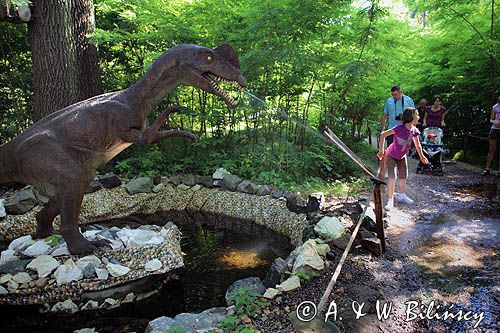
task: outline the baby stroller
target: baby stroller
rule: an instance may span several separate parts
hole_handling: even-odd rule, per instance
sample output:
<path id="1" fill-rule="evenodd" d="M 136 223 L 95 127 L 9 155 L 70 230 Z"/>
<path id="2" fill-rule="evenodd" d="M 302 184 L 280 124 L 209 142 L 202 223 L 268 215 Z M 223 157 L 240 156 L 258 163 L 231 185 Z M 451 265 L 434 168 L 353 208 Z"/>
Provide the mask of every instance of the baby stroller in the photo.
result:
<path id="1" fill-rule="evenodd" d="M 428 127 L 423 130 L 421 142 L 422 142 L 422 149 L 423 155 L 429 160 L 429 164 L 425 165 L 420 161 L 418 162 L 416 172 L 417 174 L 422 173 L 422 174 L 426 171 L 430 171 L 440 176 L 444 175 L 443 169 L 442 156 L 445 151 L 444 149 L 444 145 L 442 142 L 443 132 L 441 128 L 435 127 Z"/>

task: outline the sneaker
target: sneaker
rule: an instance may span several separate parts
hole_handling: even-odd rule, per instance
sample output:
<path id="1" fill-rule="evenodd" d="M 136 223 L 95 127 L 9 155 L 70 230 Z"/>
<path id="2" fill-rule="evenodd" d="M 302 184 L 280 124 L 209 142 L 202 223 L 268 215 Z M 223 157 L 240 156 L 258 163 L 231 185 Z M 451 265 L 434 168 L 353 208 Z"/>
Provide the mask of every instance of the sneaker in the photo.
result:
<path id="1" fill-rule="evenodd" d="M 400 201 L 403 203 L 409 204 L 413 204 L 414 202 L 414 200 L 413 200 L 406 195 L 407 194 L 401 193 L 399 197 L 400 197 Z"/>
<path id="2" fill-rule="evenodd" d="M 386 206 L 384 208 L 389 211 L 390 210 L 394 207 L 394 199 L 392 198 L 388 200 Z"/>
<path id="3" fill-rule="evenodd" d="M 396 202 L 402 202 L 403 200 L 401 193 L 397 193 L 397 191 L 394 195 L 394 198 Z"/>
<path id="4" fill-rule="evenodd" d="M 485 169 L 481 174 L 482 176 L 486 176 L 490 175 L 490 170 Z"/>

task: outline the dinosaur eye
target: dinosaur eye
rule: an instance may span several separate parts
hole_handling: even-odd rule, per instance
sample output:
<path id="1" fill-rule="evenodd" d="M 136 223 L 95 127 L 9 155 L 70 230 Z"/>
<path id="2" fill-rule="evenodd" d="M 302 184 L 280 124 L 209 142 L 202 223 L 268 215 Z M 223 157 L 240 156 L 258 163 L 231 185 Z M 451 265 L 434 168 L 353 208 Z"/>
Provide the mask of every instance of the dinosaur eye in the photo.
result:
<path id="1" fill-rule="evenodd" d="M 207 60 L 210 61 L 212 60 L 212 57 L 211 56 L 207 56 Z"/>

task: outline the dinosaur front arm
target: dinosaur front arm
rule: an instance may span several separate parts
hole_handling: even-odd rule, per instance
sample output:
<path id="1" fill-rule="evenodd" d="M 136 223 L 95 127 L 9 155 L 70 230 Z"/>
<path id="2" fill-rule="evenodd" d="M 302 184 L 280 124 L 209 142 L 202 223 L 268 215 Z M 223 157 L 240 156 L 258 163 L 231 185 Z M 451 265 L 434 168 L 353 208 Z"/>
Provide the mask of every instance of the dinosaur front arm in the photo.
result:
<path id="1" fill-rule="evenodd" d="M 156 119 L 153 124 L 144 131 L 142 131 L 136 128 L 131 128 L 126 131 L 123 135 L 121 139 L 126 142 L 134 143 L 139 144 L 154 144 L 165 138 L 170 137 L 184 137 L 189 138 L 196 141 L 198 138 L 197 136 L 191 133 L 180 130 L 173 130 L 159 131 L 160 127 L 168 120 L 170 113 L 180 111 L 181 107 L 177 105 L 171 106 L 164 110 Z"/>

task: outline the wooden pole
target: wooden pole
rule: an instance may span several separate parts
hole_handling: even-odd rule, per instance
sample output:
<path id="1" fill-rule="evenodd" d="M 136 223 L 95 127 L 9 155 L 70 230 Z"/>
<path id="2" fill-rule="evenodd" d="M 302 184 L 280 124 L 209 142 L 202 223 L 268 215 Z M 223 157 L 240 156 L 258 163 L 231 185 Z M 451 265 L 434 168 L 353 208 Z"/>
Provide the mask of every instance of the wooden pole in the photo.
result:
<path id="1" fill-rule="evenodd" d="M 380 183 L 376 183 L 374 187 L 374 201 L 375 207 L 376 227 L 376 231 L 377 235 L 380 240 L 381 244 L 382 252 L 385 252 L 386 247 L 384 227 L 383 216 L 382 204 L 381 189 L 381 185 Z"/>

